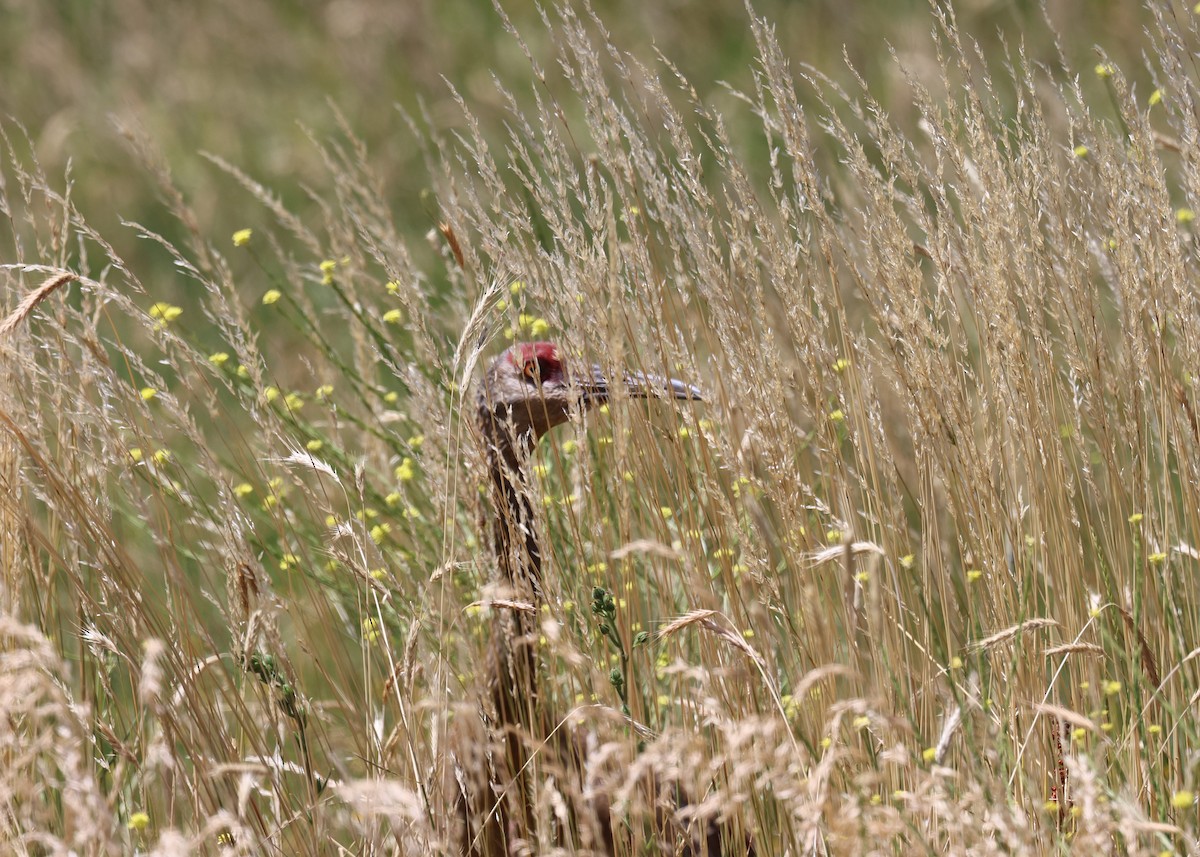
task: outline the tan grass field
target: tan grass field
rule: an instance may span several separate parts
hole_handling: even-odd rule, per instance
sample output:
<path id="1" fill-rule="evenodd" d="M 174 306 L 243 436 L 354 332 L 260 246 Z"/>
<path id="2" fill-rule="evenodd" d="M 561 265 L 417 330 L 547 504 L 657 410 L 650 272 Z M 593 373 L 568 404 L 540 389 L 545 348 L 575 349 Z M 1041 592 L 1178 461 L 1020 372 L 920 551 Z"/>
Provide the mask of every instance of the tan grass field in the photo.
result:
<path id="1" fill-rule="evenodd" d="M 498 76 L 487 104 L 453 78 L 457 116 L 405 113 L 427 192 L 397 203 L 354 123 L 329 104 L 334 127 L 307 144 L 326 181 L 275 189 L 218 150 L 204 162 L 235 198 L 236 223 L 195 210 L 149 134 L 128 136 L 170 226 L 122 228 L 149 261 L 121 252 L 74 201 L 85 179 L 47 171 L 17 120 L 6 121 L 0 204 L 0 366 L 0 851 L 18 854 L 459 854 L 488 809 L 464 820 L 459 795 L 492 778 L 504 739 L 488 706 L 489 664 L 514 600 L 497 583 L 484 438 L 476 426 L 476 389 L 487 362 L 515 341 L 553 339 L 571 364 L 683 379 L 703 390 L 704 402 L 617 398 L 545 436 L 526 467 L 524 487 L 541 542 L 543 591 L 531 608 L 541 734 L 525 734 L 527 817 L 505 831 L 507 853 L 726 854 L 1197 854 L 1200 669 L 1200 284 L 1195 209 L 1200 206 L 1200 18 L 1184 5 L 1154 4 L 1134 15 L 1149 63 L 1137 69 L 1104 55 L 1081 66 L 1065 31 L 1060 62 L 1028 60 L 1017 43 L 978 42 L 947 13 L 920 11 L 935 48 L 920 62 L 893 61 L 909 101 L 896 121 L 871 87 L 786 54 L 767 19 L 743 15 L 755 58 L 719 99 L 700 95 L 671 59 L 628 53 L 597 17 L 563 8 L 501 36 L 524 61 L 525 77 Z M 585 835 L 578 808 L 602 801 L 611 813 L 609 845 Z M 565 735 L 587 750 L 566 767 L 554 755 Z"/>

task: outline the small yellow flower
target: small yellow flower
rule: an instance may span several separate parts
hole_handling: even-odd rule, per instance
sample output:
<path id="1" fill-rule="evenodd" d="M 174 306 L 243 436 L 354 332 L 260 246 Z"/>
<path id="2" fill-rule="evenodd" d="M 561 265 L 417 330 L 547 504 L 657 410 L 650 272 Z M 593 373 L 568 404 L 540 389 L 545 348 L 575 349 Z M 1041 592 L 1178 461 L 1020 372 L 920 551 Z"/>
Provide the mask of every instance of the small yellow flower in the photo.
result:
<path id="1" fill-rule="evenodd" d="M 843 530 L 836 528 L 832 528 L 826 532 L 825 537 L 826 541 L 830 543 L 841 542 L 843 538 Z"/>
<path id="2" fill-rule="evenodd" d="M 319 263 L 319 268 L 322 273 L 326 275 L 332 274 L 338 264 L 335 260 L 327 259 Z"/>
<path id="3" fill-rule="evenodd" d="M 836 373 L 843 373 L 849 369 L 851 364 L 849 360 L 845 358 L 840 358 L 835 361 L 833 368 Z"/>
<path id="4" fill-rule="evenodd" d="M 662 518 L 667 519 L 671 519 L 673 516 L 673 510 L 669 507 L 662 506 L 664 507 L 660 507 L 660 514 Z"/>
<path id="5" fill-rule="evenodd" d="M 578 449 L 578 444 L 574 439 L 569 439 L 560 446 L 563 453 L 569 455 L 575 453 Z"/>
<path id="6" fill-rule="evenodd" d="M 1195 794 L 1189 790 L 1181 790 L 1176 792 L 1172 797 L 1171 802 L 1172 807 L 1176 809 L 1185 809 L 1191 807 L 1195 800 Z"/>
<path id="7" fill-rule="evenodd" d="M 1166 561 L 1168 555 L 1164 552 L 1156 552 L 1150 554 L 1146 559 L 1152 564 L 1161 564 Z"/>
<path id="8" fill-rule="evenodd" d="M 385 394 L 383 398 L 385 403 L 390 404 L 395 404 L 398 400 L 399 397 L 397 392 L 393 391 L 389 391 L 389 392 Z"/>
<path id="9" fill-rule="evenodd" d="M 302 397 L 297 393 L 293 392 L 289 392 L 285 397 L 284 401 L 285 405 L 288 409 L 293 411 L 298 410 L 303 407 L 304 401 Z"/>
<path id="10" fill-rule="evenodd" d="M 382 568 L 376 568 L 369 571 L 369 575 L 372 579 L 377 580 L 382 580 L 386 575 L 386 571 Z"/>
<path id="11" fill-rule="evenodd" d="M 264 293 L 261 300 L 263 305 L 271 305 L 277 302 L 282 297 L 282 293 L 276 289 L 271 289 Z"/>
<path id="12" fill-rule="evenodd" d="M 910 553 L 900 557 L 899 562 L 904 569 L 910 569 L 914 566 L 915 560 L 915 555 Z"/>
<path id="13" fill-rule="evenodd" d="M 839 409 L 835 409 L 834 411 L 830 412 L 829 417 L 830 421 L 836 423 L 844 422 L 846 416 L 843 410 Z"/>
<path id="14" fill-rule="evenodd" d="M 281 394 L 278 388 L 271 386 L 267 386 L 264 390 L 264 398 L 267 403 L 271 403 L 277 400 Z"/>
<path id="15" fill-rule="evenodd" d="M 1192 209 L 1184 207 L 1177 210 L 1175 213 L 1176 220 L 1178 224 L 1184 225 L 1192 223 L 1196 218 L 1196 214 Z"/>
<path id="16" fill-rule="evenodd" d="M 397 294 L 400 290 L 400 284 L 395 281 L 388 281 L 385 286 L 387 291 L 392 294 Z"/>
<path id="17" fill-rule="evenodd" d="M 239 364 L 236 369 L 236 373 L 237 377 L 244 379 L 249 378 L 249 370 L 245 365 Z"/>
<path id="18" fill-rule="evenodd" d="M 143 401 L 149 401 L 155 398 L 158 394 L 157 390 L 152 387 L 145 387 L 140 390 L 140 396 Z"/>
<path id="19" fill-rule="evenodd" d="M 140 448 L 134 447 L 129 450 L 129 455 L 131 459 L 135 462 L 140 462 L 143 457 L 143 453 Z"/>
<path id="20" fill-rule="evenodd" d="M 372 527 L 370 531 L 370 535 L 373 541 L 377 544 L 381 543 L 391 531 L 390 525 L 386 523 L 381 523 Z"/>
<path id="21" fill-rule="evenodd" d="M 235 247 L 241 247 L 246 245 L 251 239 L 253 234 L 253 230 L 248 228 L 244 228 L 234 232 L 232 236 L 232 241 Z"/>
<path id="22" fill-rule="evenodd" d="M 1115 680 L 1109 680 L 1104 682 L 1103 687 L 1103 692 L 1107 695 L 1111 696 L 1120 693 L 1122 689 L 1122 683 Z"/>
<path id="23" fill-rule="evenodd" d="M 338 524 L 336 516 L 330 514 L 325 517 L 324 522 L 326 527 L 332 529 Z"/>
<path id="24" fill-rule="evenodd" d="M 510 292 L 513 296 L 519 296 L 526 288 L 526 282 L 518 280 L 511 283 L 509 288 Z"/>
<path id="25" fill-rule="evenodd" d="M 755 634 L 754 629 L 747 628 L 742 631 L 743 638 L 748 640 L 754 638 Z"/>
<path id="26" fill-rule="evenodd" d="M 386 506 L 393 508 L 399 504 L 403 498 L 399 492 L 392 492 L 385 496 L 384 501 Z"/>
<path id="27" fill-rule="evenodd" d="M 951 659 L 949 666 L 951 670 L 955 670 L 963 668 L 963 662 L 961 657 L 956 656 Z"/>
<path id="28" fill-rule="evenodd" d="M 690 436 L 691 432 L 688 426 L 681 426 L 678 431 L 678 436 L 682 439 L 686 439 Z"/>
<path id="29" fill-rule="evenodd" d="M 1087 157 L 1090 151 L 1087 145 L 1079 144 L 1073 150 L 1074 155 L 1078 158 L 1083 158 Z"/>
<path id="30" fill-rule="evenodd" d="M 151 317 L 159 320 L 164 323 L 172 322 L 182 314 L 182 308 L 163 302 L 159 302 L 152 305 L 149 311 Z"/>
<path id="31" fill-rule="evenodd" d="M 334 390 L 333 385 L 326 384 L 318 387 L 314 392 L 314 397 L 319 400 L 327 399 L 333 394 Z"/>
<path id="32" fill-rule="evenodd" d="M 1143 520 L 1144 516 L 1142 513 L 1138 512 L 1130 515 L 1127 520 L 1130 525 L 1135 525 L 1139 523 Z"/>
<path id="33" fill-rule="evenodd" d="M 968 582 L 977 582 L 983 575 L 982 570 L 976 569 L 971 569 L 966 572 L 966 578 Z"/>
<path id="34" fill-rule="evenodd" d="M 165 463 L 171 459 L 171 451 L 164 449 L 159 449 L 154 452 L 151 457 L 153 462 L 160 465 Z"/>
<path id="35" fill-rule="evenodd" d="M 361 624 L 363 636 L 368 642 L 373 643 L 377 642 L 381 638 L 378 621 L 374 618 L 369 617 L 362 620 Z"/>
<path id="36" fill-rule="evenodd" d="M 1163 94 L 1161 89 L 1155 89 L 1148 98 L 1148 106 L 1152 107 L 1162 102 Z"/>
<path id="37" fill-rule="evenodd" d="M 1053 814 L 1059 812 L 1059 802 L 1052 800 L 1047 800 L 1043 805 L 1043 809 L 1048 813 Z"/>
<path id="38" fill-rule="evenodd" d="M 401 482 L 407 482 L 412 480 L 415 476 L 415 464 L 412 458 L 405 457 L 401 462 L 394 470 L 394 475 L 397 480 Z"/>
<path id="39" fill-rule="evenodd" d="M 148 813 L 142 811 L 138 811 L 131 814 L 127 823 L 127 828 L 131 830 L 143 830 L 149 825 L 150 819 Z"/>
<path id="40" fill-rule="evenodd" d="M 937 758 L 937 751 L 936 747 L 928 747 L 922 751 L 922 758 L 927 763 L 931 763 Z"/>
<path id="41" fill-rule="evenodd" d="M 550 331 L 550 326 L 546 320 L 541 318 L 536 318 L 530 326 L 531 335 L 536 338 L 540 338 L 546 335 Z"/>
<path id="42" fill-rule="evenodd" d="M 1148 727 L 1148 733 L 1154 735 L 1161 734 L 1162 730 L 1161 726 L 1157 724 L 1153 724 Z"/>
<path id="43" fill-rule="evenodd" d="M 280 570 L 287 570 L 291 567 L 299 563 L 299 558 L 294 553 L 286 553 L 281 556 L 279 564 Z"/>
<path id="44" fill-rule="evenodd" d="M 866 716 L 857 716 L 852 723 L 853 727 L 857 729 L 862 729 L 868 727 L 870 724 L 870 718 Z"/>
<path id="45" fill-rule="evenodd" d="M 319 452 L 323 447 L 323 441 L 319 439 L 311 439 L 306 444 L 306 448 L 309 452 L 314 453 Z"/>
<path id="46" fill-rule="evenodd" d="M 1086 738 L 1087 734 L 1087 730 L 1081 727 L 1077 727 L 1072 732 L 1072 738 L 1076 743 L 1083 742 Z"/>
<path id="47" fill-rule="evenodd" d="M 228 353 L 222 352 L 218 352 L 210 355 L 208 359 L 210 363 L 218 367 L 223 366 L 230 358 Z"/>
<path id="48" fill-rule="evenodd" d="M 235 486 L 233 490 L 236 497 L 241 498 L 253 493 L 254 489 L 253 486 L 248 483 L 243 482 Z"/>
<path id="49" fill-rule="evenodd" d="M 1111 77 L 1115 72 L 1115 68 L 1112 64 L 1100 63 L 1095 66 L 1094 70 L 1096 75 L 1102 79 Z"/>
<path id="50" fill-rule="evenodd" d="M 1115 725 L 1107 722 L 1100 725 L 1101 730 L 1106 733 L 1113 731 Z"/>
<path id="51" fill-rule="evenodd" d="M 415 450 L 420 449 L 425 440 L 425 436 L 422 434 L 416 434 L 408 438 L 408 443 L 411 448 Z"/>
<path id="52" fill-rule="evenodd" d="M 391 309 L 384 313 L 382 317 L 382 322 L 389 324 L 398 324 L 402 319 L 403 315 L 400 309 Z"/>
<path id="53" fill-rule="evenodd" d="M 820 742 L 820 746 L 824 749 L 828 749 L 832 743 L 832 739 L 827 736 L 822 738 Z"/>

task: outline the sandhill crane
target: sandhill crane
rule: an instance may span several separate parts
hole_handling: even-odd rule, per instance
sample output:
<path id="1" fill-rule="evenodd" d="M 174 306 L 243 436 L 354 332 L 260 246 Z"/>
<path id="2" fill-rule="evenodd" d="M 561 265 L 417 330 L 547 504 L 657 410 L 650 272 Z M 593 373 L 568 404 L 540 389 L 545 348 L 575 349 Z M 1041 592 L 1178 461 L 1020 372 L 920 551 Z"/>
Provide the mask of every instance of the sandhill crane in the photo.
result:
<path id="1" fill-rule="evenodd" d="M 541 552 L 525 482 L 527 461 L 540 437 L 588 408 L 608 402 L 618 387 L 629 397 L 701 400 L 700 391 L 687 383 L 628 372 L 618 381 L 610 381 L 599 367 L 571 366 L 561 349 L 548 342 L 516 344 L 491 362 L 478 393 L 478 422 L 486 449 L 491 495 L 491 531 L 500 587 L 512 609 L 499 609 L 488 676 L 494 730 L 503 736 L 503 772 L 494 772 L 500 794 L 459 794 L 467 853 L 484 857 L 508 855 L 515 839 L 534 830 L 527 783 L 522 775 L 528 758 L 526 741 L 546 739 L 550 724 L 538 721 L 546 716 L 538 701 L 535 646 L 539 613 L 543 601 Z M 599 801 L 587 808 L 591 818 L 574 822 L 596 848 L 612 854 L 614 846 L 606 802 Z"/>

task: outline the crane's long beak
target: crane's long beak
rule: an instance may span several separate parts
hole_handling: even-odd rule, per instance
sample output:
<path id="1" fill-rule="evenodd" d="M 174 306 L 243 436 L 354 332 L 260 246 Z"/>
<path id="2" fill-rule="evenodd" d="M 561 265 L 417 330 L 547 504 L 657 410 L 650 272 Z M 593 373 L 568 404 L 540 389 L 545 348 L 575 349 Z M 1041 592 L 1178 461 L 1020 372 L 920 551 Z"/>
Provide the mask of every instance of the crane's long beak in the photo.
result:
<path id="1" fill-rule="evenodd" d="M 627 372 L 624 377 L 624 389 L 631 398 L 668 398 L 681 400 L 704 401 L 701 391 L 696 387 L 679 380 L 659 377 L 638 372 Z M 609 400 L 611 393 L 611 385 L 600 366 L 592 366 L 590 376 L 581 385 L 584 400 L 591 404 L 600 404 Z"/>

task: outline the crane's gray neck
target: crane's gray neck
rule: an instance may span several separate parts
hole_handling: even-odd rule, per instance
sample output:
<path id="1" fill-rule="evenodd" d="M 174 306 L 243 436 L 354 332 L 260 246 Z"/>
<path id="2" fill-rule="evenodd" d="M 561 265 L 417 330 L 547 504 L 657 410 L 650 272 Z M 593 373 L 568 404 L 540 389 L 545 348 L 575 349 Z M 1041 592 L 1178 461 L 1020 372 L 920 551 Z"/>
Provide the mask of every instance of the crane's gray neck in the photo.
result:
<path id="1" fill-rule="evenodd" d="M 493 546 L 502 581 L 512 587 L 516 598 L 541 602 L 541 570 L 542 558 L 536 534 L 534 513 L 529 500 L 527 463 L 537 442 L 532 429 L 522 429 L 515 424 L 509 408 L 487 402 L 481 397 L 479 409 L 479 422 L 485 440 L 493 506 L 492 525 Z"/>

